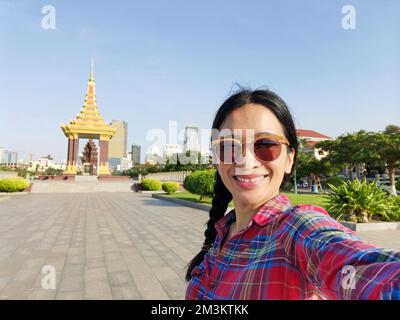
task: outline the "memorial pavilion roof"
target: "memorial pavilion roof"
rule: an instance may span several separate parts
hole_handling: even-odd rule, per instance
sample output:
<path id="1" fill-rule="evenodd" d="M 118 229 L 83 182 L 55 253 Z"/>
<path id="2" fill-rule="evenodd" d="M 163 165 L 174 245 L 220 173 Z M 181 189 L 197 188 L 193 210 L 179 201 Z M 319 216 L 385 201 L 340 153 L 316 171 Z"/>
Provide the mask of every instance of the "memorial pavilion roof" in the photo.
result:
<path id="1" fill-rule="evenodd" d="M 86 94 L 83 107 L 77 115 L 75 119 L 70 120 L 68 124 L 64 125 L 60 125 L 65 135 L 68 137 L 72 134 L 91 135 L 106 135 L 110 138 L 114 135 L 115 129 L 105 122 L 100 114 L 96 101 L 95 83 L 94 79 L 93 70 L 93 61 L 92 59 L 91 67 L 90 76 L 87 87 Z"/>

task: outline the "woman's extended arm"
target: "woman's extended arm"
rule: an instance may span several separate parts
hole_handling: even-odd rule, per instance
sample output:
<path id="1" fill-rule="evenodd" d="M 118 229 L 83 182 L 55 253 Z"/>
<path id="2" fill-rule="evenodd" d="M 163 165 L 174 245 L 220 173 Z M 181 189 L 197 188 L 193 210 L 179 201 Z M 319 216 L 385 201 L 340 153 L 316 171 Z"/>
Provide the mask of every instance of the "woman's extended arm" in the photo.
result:
<path id="1" fill-rule="evenodd" d="M 307 280 L 311 282 L 329 299 L 400 299 L 400 253 L 387 249 L 383 249 L 363 241 L 334 219 L 328 216 L 324 210 L 318 207 L 313 207 L 313 210 L 296 210 L 290 214 L 280 233 L 280 240 L 289 258 L 301 272 Z"/>

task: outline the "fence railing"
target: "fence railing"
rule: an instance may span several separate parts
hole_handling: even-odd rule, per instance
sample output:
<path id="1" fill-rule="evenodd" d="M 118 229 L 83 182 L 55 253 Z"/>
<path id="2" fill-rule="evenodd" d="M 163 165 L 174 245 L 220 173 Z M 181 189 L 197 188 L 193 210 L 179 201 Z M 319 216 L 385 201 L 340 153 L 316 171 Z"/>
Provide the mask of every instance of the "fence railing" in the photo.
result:
<path id="1" fill-rule="evenodd" d="M 168 181 L 183 182 L 186 177 L 186 176 L 190 174 L 190 171 L 177 171 L 173 172 L 164 172 L 154 173 L 150 173 L 145 177 L 148 178 L 157 179 L 161 181 Z"/>

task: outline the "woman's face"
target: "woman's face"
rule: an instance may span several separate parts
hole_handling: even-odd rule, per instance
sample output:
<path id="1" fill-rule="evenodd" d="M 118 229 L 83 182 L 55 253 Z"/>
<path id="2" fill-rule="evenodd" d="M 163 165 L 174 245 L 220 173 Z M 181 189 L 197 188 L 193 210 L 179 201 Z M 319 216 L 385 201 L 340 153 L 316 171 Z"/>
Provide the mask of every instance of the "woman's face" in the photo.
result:
<path id="1" fill-rule="evenodd" d="M 243 153 L 241 157 L 237 162 L 229 163 L 225 163 L 221 161 L 218 165 L 218 170 L 222 180 L 227 188 L 231 192 L 235 204 L 256 209 L 275 195 L 279 193 L 279 189 L 285 173 L 290 173 L 293 164 L 294 154 L 294 149 L 288 154 L 288 146 L 283 143 L 280 154 L 274 161 L 264 161 L 255 157 L 252 151 L 252 144 L 246 143 L 248 138 L 254 139 L 250 129 L 254 130 L 254 134 L 262 132 L 268 132 L 284 137 L 284 132 L 280 123 L 272 111 L 262 105 L 254 104 L 247 104 L 235 110 L 226 118 L 219 130 L 228 129 L 232 132 L 240 132 L 239 138 L 243 144 Z"/>

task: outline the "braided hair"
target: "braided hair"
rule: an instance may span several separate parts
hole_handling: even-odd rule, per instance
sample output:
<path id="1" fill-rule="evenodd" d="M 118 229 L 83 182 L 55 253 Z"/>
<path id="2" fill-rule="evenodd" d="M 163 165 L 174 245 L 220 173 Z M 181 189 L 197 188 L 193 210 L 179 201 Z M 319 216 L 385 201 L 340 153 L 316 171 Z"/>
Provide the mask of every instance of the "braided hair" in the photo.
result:
<path id="1" fill-rule="evenodd" d="M 195 266 L 199 265 L 203 260 L 206 253 L 209 249 L 213 243 L 216 237 L 217 233 L 215 228 L 215 224 L 219 219 L 223 217 L 227 209 L 229 203 L 232 199 L 232 196 L 228 189 L 225 186 L 217 170 L 215 175 L 214 190 L 214 195 L 212 201 L 212 206 L 209 212 L 209 220 L 207 223 L 207 228 L 204 233 L 205 239 L 203 246 L 201 250 L 191 261 L 185 278 L 188 282 L 191 278 L 191 272 Z"/>
<path id="2" fill-rule="evenodd" d="M 231 112 L 247 104 L 258 104 L 264 106 L 274 113 L 281 124 L 284 131 L 285 136 L 288 140 L 290 144 L 288 150 L 293 149 L 295 152 L 293 164 L 291 172 L 285 175 L 283 180 L 281 186 L 284 184 L 292 177 L 297 157 L 298 143 L 296 131 L 293 119 L 285 102 L 275 93 L 267 89 L 260 89 L 254 90 L 239 88 L 241 89 L 232 95 L 221 105 L 216 114 L 213 122 L 212 129 L 220 130 L 224 121 Z M 190 281 L 192 270 L 203 261 L 205 255 L 212 245 L 216 237 L 217 233 L 215 226 L 216 222 L 224 216 L 229 203 L 232 199 L 232 195 L 223 182 L 217 169 L 215 177 L 214 192 L 211 208 L 209 212 L 209 220 L 207 223 L 207 228 L 204 233 L 205 239 L 201 250 L 187 265 L 188 270 L 185 277 L 186 281 Z"/>

